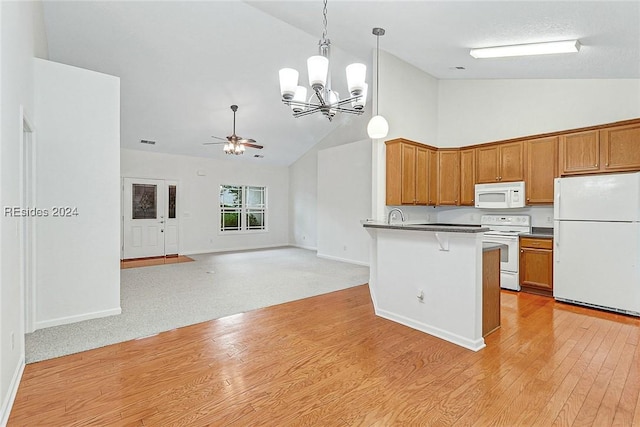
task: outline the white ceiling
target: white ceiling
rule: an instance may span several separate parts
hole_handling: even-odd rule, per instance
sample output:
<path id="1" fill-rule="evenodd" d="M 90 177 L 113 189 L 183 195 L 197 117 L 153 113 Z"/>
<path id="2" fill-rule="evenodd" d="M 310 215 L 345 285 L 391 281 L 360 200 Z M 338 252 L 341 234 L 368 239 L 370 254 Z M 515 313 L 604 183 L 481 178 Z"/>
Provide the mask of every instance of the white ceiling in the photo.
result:
<path id="1" fill-rule="evenodd" d="M 127 148 L 288 166 L 336 127 L 350 125 L 366 127 L 369 116 L 342 116 L 330 123 L 320 114 L 294 119 L 288 108 L 280 103 L 278 69 L 292 66 L 306 76 L 306 58 L 315 53 L 322 30 L 322 1 L 137 1 L 47 1 L 43 5 L 51 60 L 121 77 L 121 146 Z M 376 40 L 371 31 L 374 26 L 384 27 L 388 33 L 380 39 L 381 48 L 440 79 L 557 78 L 640 78 L 640 1 L 466 1 L 400 1 L 328 0 L 328 36 L 332 42 L 333 89 L 345 92 L 344 66 L 355 61 L 368 63 L 370 84 L 372 55 Z M 467 53 L 472 47 L 579 38 L 583 47 L 579 54 L 476 60 Z M 225 156 L 221 146 L 202 146 L 214 135 L 224 137 L 232 133 L 231 103 L 239 105 L 236 129 L 239 136 L 256 139 L 265 149 L 248 151 L 244 156 Z M 138 143 L 141 139 L 158 141 L 154 147 Z M 252 154 L 262 154 L 265 158 L 255 159 Z"/>

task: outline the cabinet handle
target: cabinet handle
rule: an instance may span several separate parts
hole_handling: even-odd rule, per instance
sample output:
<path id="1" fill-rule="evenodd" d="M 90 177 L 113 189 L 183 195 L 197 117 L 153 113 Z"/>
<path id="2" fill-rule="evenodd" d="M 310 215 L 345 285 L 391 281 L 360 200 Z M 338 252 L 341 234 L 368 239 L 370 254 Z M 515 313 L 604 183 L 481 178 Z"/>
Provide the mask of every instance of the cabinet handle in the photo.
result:
<path id="1" fill-rule="evenodd" d="M 500 182 L 502 179 L 501 175 L 499 178 Z"/>
<path id="2" fill-rule="evenodd" d="M 525 199 L 527 200 L 528 203 L 530 200 L 530 198 Z"/>
<path id="3" fill-rule="evenodd" d="M 598 166 L 597 162 L 594 166 L 594 167 L 598 167 Z"/>
<path id="4" fill-rule="evenodd" d="M 523 253 L 524 253 L 524 250 L 521 249 L 520 252 Z"/>

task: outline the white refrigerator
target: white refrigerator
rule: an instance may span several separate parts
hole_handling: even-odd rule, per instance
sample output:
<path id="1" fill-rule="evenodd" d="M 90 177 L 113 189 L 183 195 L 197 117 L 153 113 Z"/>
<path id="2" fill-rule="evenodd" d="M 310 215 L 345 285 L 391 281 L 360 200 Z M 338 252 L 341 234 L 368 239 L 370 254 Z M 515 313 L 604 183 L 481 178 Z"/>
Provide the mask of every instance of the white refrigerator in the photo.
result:
<path id="1" fill-rule="evenodd" d="M 559 300 L 640 316 L 640 173 L 628 173 L 556 178 L 554 185 L 554 262 L 553 269 L 554 297 Z"/>

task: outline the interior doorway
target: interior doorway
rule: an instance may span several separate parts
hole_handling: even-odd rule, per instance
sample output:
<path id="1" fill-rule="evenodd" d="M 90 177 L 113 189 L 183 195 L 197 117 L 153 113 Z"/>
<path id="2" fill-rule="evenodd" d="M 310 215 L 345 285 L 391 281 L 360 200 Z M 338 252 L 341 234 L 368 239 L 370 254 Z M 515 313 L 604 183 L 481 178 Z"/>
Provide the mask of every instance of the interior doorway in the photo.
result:
<path id="1" fill-rule="evenodd" d="M 146 258 L 170 255 L 177 255 L 179 250 L 178 187 L 177 181 L 157 179 L 123 178 L 122 259 Z"/>
<path id="2" fill-rule="evenodd" d="M 34 332 L 36 299 L 35 290 L 35 220 L 31 215 L 21 216 L 20 223 L 20 273 L 24 313 L 25 333 Z M 20 155 L 20 207 L 28 209 L 35 207 L 35 137 L 34 127 L 24 112 L 22 110 L 22 125 Z"/>

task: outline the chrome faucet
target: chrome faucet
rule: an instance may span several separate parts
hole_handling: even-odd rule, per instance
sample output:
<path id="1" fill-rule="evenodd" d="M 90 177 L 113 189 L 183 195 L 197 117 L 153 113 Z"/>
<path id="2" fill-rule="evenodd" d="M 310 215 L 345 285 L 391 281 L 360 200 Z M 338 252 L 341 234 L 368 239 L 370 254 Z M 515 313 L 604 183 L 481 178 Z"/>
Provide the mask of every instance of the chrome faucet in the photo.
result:
<path id="1" fill-rule="evenodd" d="M 389 211 L 387 223 L 390 225 L 391 223 L 391 219 L 392 215 L 394 212 L 398 212 L 400 213 L 402 222 L 406 221 L 405 220 L 403 212 L 398 208 L 394 208 Z"/>

